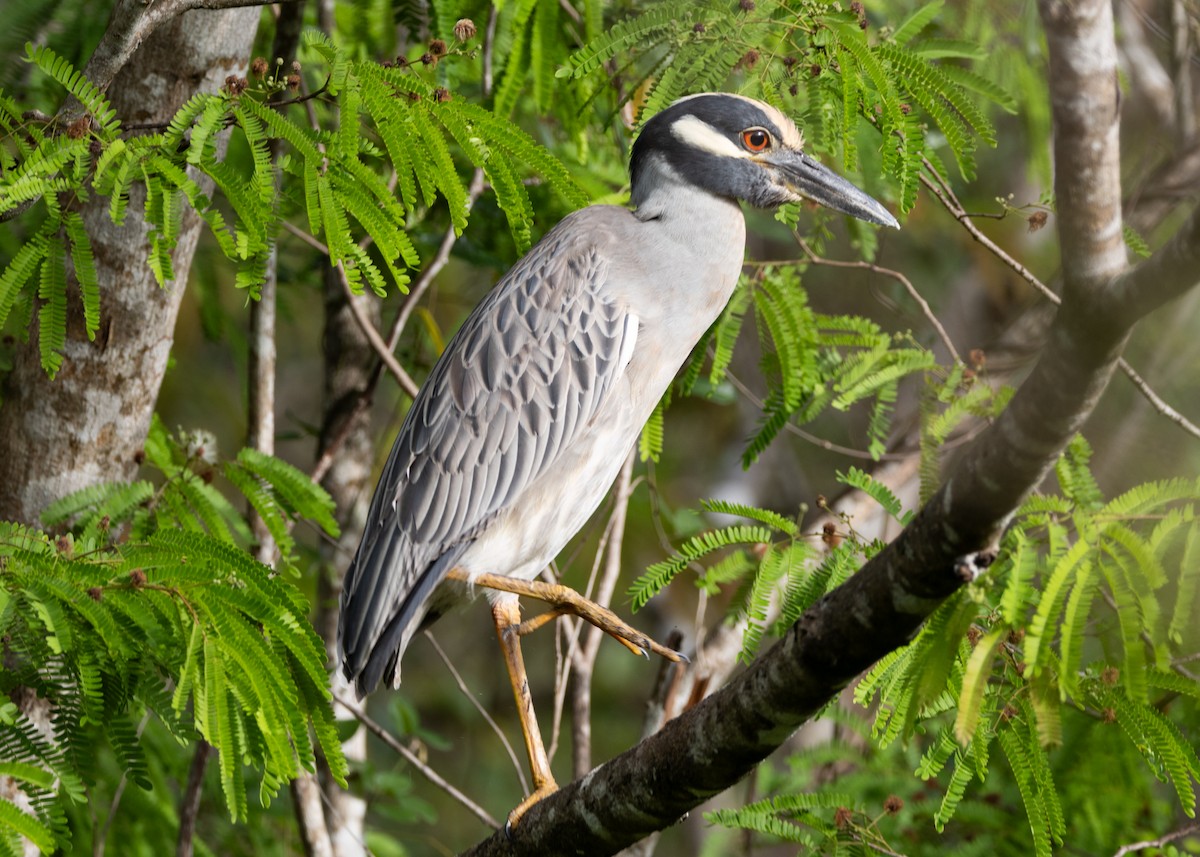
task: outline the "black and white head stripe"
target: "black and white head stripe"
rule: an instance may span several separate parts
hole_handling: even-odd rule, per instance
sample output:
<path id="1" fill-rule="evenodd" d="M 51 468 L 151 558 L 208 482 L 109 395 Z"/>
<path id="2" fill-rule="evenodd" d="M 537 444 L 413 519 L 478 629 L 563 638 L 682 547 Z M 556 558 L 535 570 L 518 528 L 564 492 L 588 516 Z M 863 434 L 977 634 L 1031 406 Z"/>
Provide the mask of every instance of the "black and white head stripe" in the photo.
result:
<path id="1" fill-rule="evenodd" d="M 803 145 L 802 135 L 793 122 L 776 108 L 743 96 L 728 94 L 705 93 L 680 99 L 647 121 L 633 147 L 630 164 L 632 184 L 636 192 L 640 177 L 652 158 L 662 158 L 670 169 L 684 180 L 724 195 L 746 198 L 739 190 L 740 183 L 728 171 L 736 168 L 736 161 L 750 161 L 762 152 L 748 148 L 743 139 L 743 133 L 750 129 L 762 129 L 769 137 L 768 147 L 801 150 Z"/>
<path id="2" fill-rule="evenodd" d="M 631 201 L 644 220 L 678 215 L 687 204 L 672 200 L 681 189 L 692 189 L 766 209 L 805 198 L 837 211 L 883 226 L 898 227 L 894 217 L 877 201 L 803 152 L 803 138 L 793 122 L 773 106 L 741 96 L 707 93 L 681 99 L 650 119 L 634 144 L 631 159 Z"/>

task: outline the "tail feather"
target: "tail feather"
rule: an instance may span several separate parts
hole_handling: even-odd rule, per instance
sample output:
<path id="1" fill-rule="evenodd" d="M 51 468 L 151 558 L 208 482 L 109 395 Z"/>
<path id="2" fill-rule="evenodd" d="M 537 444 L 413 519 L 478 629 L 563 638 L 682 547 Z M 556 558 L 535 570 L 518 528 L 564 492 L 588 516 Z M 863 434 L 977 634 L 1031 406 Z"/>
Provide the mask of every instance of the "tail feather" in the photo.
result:
<path id="1" fill-rule="evenodd" d="M 429 599 L 437 585 L 454 566 L 469 542 L 452 546 L 417 573 L 405 566 L 404 559 L 411 559 L 411 551 L 403 550 L 403 537 L 394 531 L 365 538 L 348 571 L 342 595 L 338 637 L 341 669 L 360 699 L 371 693 L 385 677 L 394 685 L 399 684 L 400 660 L 407 645 L 424 617 Z"/>

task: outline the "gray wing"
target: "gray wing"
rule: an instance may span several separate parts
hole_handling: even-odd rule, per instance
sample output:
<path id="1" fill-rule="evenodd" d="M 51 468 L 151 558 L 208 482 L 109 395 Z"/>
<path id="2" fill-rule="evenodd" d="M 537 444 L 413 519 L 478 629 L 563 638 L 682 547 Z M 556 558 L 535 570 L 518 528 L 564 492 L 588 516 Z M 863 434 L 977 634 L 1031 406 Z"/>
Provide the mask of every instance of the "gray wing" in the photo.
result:
<path id="1" fill-rule="evenodd" d="M 551 232 L 495 286 L 455 335 L 415 400 L 398 435 L 373 498 L 362 542 L 348 571 L 342 595 L 339 640 L 344 672 L 364 696 L 387 674 L 398 682 L 398 658 L 425 614 L 427 599 L 477 534 L 546 470 L 594 418 L 631 358 L 639 320 L 624 306 L 605 299 L 602 290 L 608 270 L 596 236 L 589 237 L 576 216 Z"/>

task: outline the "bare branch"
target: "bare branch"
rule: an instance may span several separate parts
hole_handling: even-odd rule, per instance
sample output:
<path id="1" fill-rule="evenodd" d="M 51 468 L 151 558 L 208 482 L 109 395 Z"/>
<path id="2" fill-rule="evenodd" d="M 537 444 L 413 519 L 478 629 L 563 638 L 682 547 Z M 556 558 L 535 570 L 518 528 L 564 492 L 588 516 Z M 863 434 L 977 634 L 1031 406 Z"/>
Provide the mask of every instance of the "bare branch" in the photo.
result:
<path id="1" fill-rule="evenodd" d="M 1133 301 L 1132 293 L 1144 293 L 1157 302 L 1164 302 L 1188 289 L 1188 274 L 1200 270 L 1198 259 L 1200 237 L 1196 233 L 1200 216 L 1194 213 L 1188 225 L 1170 243 L 1171 249 L 1157 255 L 1153 267 L 1146 262 L 1131 269 L 1123 280 L 1127 281 L 1123 288 L 1118 281 L 1114 283 L 1114 289 L 1130 291 L 1129 301 Z M 972 237 L 988 249 L 998 259 L 1017 273 L 1055 306 L 1060 306 L 1063 300 L 1035 275 L 977 228 L 933 165 L 927 161 L 926 168 L 937 180 L 937 184 L 923 173 L 920 179 L 955 219 L 959 221 Z M 1117 365 L 1155 410 L 1193 436 L 1200 437 L 1200 428 L 1163 400 L 1125 358 L 1121 356 Z M 1169 268 L 1170 296 L 1158 278 L 1164 275 L 1162 268 Z M 1127 307 L 1113 312 L 1144 315 L 1140 309 Z M 1165 257 L 1174 261 L 1164 262 Z"/>
<path id="2" fill-rule="evenodd" d="M 892 278 L 901 284 L 913 300 L 917 303 L 926 319 L 934 329 L 954 362 L 961 363 L 962 361 L 950 337 L 927 302 L 909 279 L 899 272 L 866 261 L 840 261 L 818 256 L 797 232 L 794 237 L 810 263 L 818 265 L 832 267 L 861 269 Z"/>
<path id="3" fill-rule="evenodd" d="M 530 792 L 524 772 L 524 768 L 513 749 L 507 737 L 491 715 L 470 690 L 458 671 L 430 631 L 426 630 L 424 634 L 439 656 L 453 677 L 459 689 L 464 696 L 484 719 L 499 739 L 515 769 L 524 793 Z"/>
<path id="4" fill-rule="evenodd" d="M 393 375 L 403 390 L 411 397 L 415 397 L 418 391 L 417 384 L 399 363 L 379 333 L 363 313 L 355 300 L 356 296 L 350 284 L 343 265 L 339 262 L 337 266 L 338 275 L 348 298 L 348 304 L 357 322 L 375 350 L 376 354 Z"/>
<path id="5" fill-rule="evenodd" d="M 1154 840 L 1149 840 L 1132 843 L 1122 846 L 1114 853 L 1113 857 L 1124 857 L 1129 854 L 1149 848 L 1160 848 L 1175 841 L 1200 832 L 1200 823 L 1193 822 L 1186 825 L 1178 830 L 1174 831 Z"/>
<path id="6" fill-rule="evenodd" d="M 430 782 L 461 804 L 485 824 L 496 830 L 500 830 L 500 824 L 486 811 L 445 780 L 393 736 L 381 725 L 370 717 L 360 706 L 343 696 L 338 695 L 334 698 L 356 717 L 370 731 L 407 761 Z"/>
<path id="7" fill-rule="evenodd" d="M 577 656 L 573 660 L 575 674 L 572 686 L 573 757 L 574 776 L 579 777 L 591 769 L 591 697 L 592 675 L 604 632 L 596 626 L 589 626 Z M 632 489 L 632 472 L 636 454 L 631 451 L 618 478 L 614 492 L 614 509 L 612 515 L 605 567 L 592 598 L 597 604 L 606 607 L 610 605 L 621 568 L 621 551 L 629 500 Z"/>
<path id="8" fill-rule="evenodd" d="M 176 857 L 192 857 L 194 850 L 193 839 L 200 806 L 204 772 L 213 747 L 201 738 L 196 744 L 183 797 L 180 804 L 179 825 L 176 853 Z"/>

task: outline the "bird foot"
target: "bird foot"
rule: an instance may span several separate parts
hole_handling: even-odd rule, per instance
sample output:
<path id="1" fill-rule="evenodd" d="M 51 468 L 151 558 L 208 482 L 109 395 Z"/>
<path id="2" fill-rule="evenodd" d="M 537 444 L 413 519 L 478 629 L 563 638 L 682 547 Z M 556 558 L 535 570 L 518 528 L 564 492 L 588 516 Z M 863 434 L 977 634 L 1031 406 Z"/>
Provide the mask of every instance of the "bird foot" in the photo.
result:
<path id="1" fill-rule="evenodd" d="M 681 653 L 660 644 L 623 621 L 610 610 L 588 599 L 566 586 L 538 581 L 528 581 L 497 575 L 482 573 L 471 578 L 474 585 L 537 599 L 551 605 L 553 609 L 516 625 L 516 632 L 520 636 L 530 633 L 562 615 L 576 615 L 607 633 L 635 654 L 646 656 L 649 650 L 675 663 L 690 663 L 689 659 Z M 462 572 L 455 570 L 450 573 L 451 578 L 466 579 Z"/>
<path id="2" fill-rule="evenodd" d="M 534 791 L 523 799 L 520 804 L 509 813 L 505 826 L 505 833 L 507 838 L 512 839 L 514 830 L 524 815 L 533 805 L 557 791 L 559 786 L 552 779 L 537 787 Z"/>

